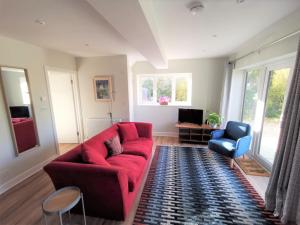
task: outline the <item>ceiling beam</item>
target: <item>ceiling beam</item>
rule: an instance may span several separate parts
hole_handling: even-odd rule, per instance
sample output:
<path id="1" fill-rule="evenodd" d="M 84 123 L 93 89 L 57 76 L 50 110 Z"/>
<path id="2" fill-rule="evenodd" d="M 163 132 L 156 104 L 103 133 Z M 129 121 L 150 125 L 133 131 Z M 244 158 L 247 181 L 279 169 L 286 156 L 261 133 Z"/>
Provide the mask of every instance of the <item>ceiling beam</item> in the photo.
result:
<path id="1" fill-rule="evenodd" d="M 93 8 L 105 18 L 123 37 L 127 40 L 129 44 L 142 54 L 153 66 L 157 68 L 167 68 L 167 59 L 161 47 L 159 42 L 158 37 L 154 23 L 150 16 L 146 11 L 147 10 L 145 4 L 143 7 L 143 2 L 136 0 L 125 1 L 99 0 L 87 0 Z"/>

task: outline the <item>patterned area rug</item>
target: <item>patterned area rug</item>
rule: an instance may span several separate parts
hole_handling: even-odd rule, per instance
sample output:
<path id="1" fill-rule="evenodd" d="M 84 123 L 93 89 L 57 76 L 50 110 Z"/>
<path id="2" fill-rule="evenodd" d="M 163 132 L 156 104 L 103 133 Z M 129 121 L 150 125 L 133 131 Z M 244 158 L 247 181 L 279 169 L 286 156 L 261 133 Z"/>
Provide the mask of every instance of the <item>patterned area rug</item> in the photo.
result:
<path id="1" fill-rule="evenodd" d="M 228 224 L 251 225 L 265 225 L 280 224 L 279 220 L 273 217 L 271 213 L 263 210 L 263 201 L 238 169 L 230 170 L 228 160 L 216 153 L 208 154 L 207 149 L 202 148 L 180 147 L 172 147 L 160 146 L 156 151 L 135 217 L 134 224 L 184 224 L 188 225 L 205 224 Z"/>
<path id="2" fill-rule="evenodd" d="M 241 167 L 241 168 L 247 175 L 262 176 L 269 177 L 270 175 L 271 174 L 254 160 L 252 159 L 236 159 L 237 164 Z"/>

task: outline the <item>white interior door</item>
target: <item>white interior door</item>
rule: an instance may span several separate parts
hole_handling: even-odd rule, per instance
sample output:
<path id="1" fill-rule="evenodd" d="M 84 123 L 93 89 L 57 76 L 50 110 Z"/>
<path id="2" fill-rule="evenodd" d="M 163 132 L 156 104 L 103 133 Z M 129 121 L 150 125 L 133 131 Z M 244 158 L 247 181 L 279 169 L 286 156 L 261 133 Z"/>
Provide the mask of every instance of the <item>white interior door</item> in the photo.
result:
<path id="1" fill-rule="evenodd" d="M 74 90 L 72 78 L 72 73 L 67 72 L 53 71 L 48 71 L 48 78 L 50 94 L 56 129 L 58 143 L 79 143 L 79 135 L 75 105 Z"/>

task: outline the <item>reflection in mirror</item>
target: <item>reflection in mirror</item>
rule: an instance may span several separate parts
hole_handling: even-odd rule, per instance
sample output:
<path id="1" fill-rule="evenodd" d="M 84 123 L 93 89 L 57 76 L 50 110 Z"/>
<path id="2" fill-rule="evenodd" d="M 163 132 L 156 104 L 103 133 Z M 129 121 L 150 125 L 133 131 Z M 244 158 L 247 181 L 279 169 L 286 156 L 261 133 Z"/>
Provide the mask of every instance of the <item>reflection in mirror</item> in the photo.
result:
<path id="1" fill-rule="evenodd" d="M 20 69 L 5 67 L 1 67 L 1 77 L 3 93 L 4 97 L 4 101 L 6 105 L 8 116 L 11 127 L 13 138 L 15 145 L 17 155 L 28 150 L 33 148 L 39 144 L 37 135 L 33 109 L 28 81 L 27 72 L 25 69 Z"/>

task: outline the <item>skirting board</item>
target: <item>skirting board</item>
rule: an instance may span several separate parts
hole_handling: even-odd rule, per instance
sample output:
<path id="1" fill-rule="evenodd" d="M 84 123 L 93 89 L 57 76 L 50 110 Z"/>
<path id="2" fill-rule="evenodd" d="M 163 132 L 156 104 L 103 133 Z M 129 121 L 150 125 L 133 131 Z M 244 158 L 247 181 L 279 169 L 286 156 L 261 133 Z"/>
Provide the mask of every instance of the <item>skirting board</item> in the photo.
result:
<path id="1" fill-rule="evenodd" d="M 176 132 L 153 132 L 153 136 L 159 136 L 174 137 L 178 137 L 178 133 Z"/>
<path id="2" fill-rule="evenodd" d="M 41 170 L 44 166 L 57 157 L 59 155 L 53 155 L 48 159 L 36 165 L 22 173 L 8 181 L 2 185 L 0 187 L 0 194 L 2 194 L 18 184 L 36 173 Z"/>

